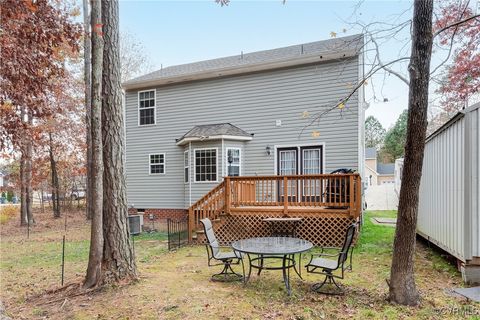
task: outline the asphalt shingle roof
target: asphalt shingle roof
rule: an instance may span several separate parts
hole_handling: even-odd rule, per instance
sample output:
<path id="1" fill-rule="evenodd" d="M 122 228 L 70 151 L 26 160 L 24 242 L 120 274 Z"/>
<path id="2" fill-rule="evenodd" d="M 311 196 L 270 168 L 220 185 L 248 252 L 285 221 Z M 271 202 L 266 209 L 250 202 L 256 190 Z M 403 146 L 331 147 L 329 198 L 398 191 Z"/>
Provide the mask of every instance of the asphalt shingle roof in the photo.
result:
<path id="1" fill-rule="evenodd" d="M 204 137 L 207 138 L 210 136 L 228 135 L 231 136 L 240 136 L 251 137 L 252 135 L 241 129 L 229 123 L 221 123 L 217 124 L 213 124 L 199 125 L 195 126 L 184 135 L 176 141 L 179 141 L 185 138 L 197 137 L 198 138 Z"/>
<path id="2" fill-rule="evenodd" d="M 214 71 L 220 69 L 247 66 L 263 63 L 273 62 L 287 60 L 307 56 L 322 55 L 334 53 L 340 53 L 352 49 L 360 52 L 363 42 L 363 35 L 355 35 L 302 44 L 274 49 L 242 54 L 238 55 L 191 63 L 167 67 L 127 81 L 123 85 L 130 85 L 149 81 L 153 81 L 178 76 L 182 76 L 204 72 Z"/>
<path id="3" fill-rule="evenodd" d="M 377 163 L 377 172 L 378 174 L 382 174 L 393 175 L 394 173 L 395 164 L 393 163 L 389 163 L 385 164 L 381 163 Z"/>

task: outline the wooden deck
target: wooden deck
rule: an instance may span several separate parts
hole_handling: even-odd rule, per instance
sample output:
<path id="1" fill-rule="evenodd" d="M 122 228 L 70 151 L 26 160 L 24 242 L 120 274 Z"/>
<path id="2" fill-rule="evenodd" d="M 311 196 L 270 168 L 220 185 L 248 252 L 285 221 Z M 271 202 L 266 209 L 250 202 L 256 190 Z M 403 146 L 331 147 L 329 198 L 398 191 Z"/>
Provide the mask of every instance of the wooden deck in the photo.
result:
<path id="1" fill-rule="evenodd" d="M 341 243 L 346 229 L 354 221 L 358 220 L 362 210 L 361 181 L 359 174 L 324 174 L 318 175 L 225 177 L 224 181 L 208 193 L 189 208 L 189 238 L 192 242 L 194 233 L 201 234 L 202 227 L 199 220 L 207 217 L 214 221 L 214 227 L 220 242 L 226 244 L 238 239 L 251 237 L 268 235 L 268 229 L 262 219 L 267 218 L 290 217 L 303 218 L 298 235 L 319 245 L 329 245 L 334 246 Z"/>

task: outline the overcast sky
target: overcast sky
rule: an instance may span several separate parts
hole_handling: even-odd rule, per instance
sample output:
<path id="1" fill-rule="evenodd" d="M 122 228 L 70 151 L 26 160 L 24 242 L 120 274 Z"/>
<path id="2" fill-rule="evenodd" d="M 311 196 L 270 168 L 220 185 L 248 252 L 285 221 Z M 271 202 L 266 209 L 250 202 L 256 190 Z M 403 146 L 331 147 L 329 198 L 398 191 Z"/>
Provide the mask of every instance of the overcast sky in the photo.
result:
<path id="1" fill-rule="evenodd" d="M 350 27 L 346 21 L 362 20 L 363 22 L 405 20 L 411 17 L 412 5 L 410 1 L 365 1 L 352 17 L 357 1 L 301 1 L 289 0 L 284 4 L 280 1 L 250 1 L 232 0 L 229 6 L 221 7 L 212 0 L 200 1 L 120 1 L 120 20 L 121 30 L 131 33 L 142 42 L 155 70 L 168 66 L 227 56 L 256 51 L 321 40 L 330 39 L 332 30 L 340 36 L 359 33 L 360 29 Z M 393 124 L 401 112 L 407 107 L 408 89 L 405 84 L 393 76 L 383 73 L 377 75 L 366 87 L 366 99 L 370 104 L 366 115 L 374 114 L 387 129 Z M 409 54 L 409 46 L 402 40 L 409 37 L 408 28 L 396 39 L 389 39 L 382 44 L 382 59 L 386 61 L 398 57 L 400 52 Z M 396 66 L 401 70 L 406 70 L 406 64 Z M 378 101 L 373 100 L 374 93 Z"/>

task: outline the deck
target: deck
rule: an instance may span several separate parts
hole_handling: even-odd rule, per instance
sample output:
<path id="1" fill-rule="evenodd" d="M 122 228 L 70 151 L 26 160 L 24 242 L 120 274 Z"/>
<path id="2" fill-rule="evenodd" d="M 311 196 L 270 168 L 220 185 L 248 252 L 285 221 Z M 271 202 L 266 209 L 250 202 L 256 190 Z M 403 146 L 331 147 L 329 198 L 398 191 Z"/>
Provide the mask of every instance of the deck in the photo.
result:
<path id="1" fill-rule="evenodd" d="M 189 238 L 191 242 L 194 238 L 194 234 L 202 235 L 202 228 L 200 220 L 207 217 L 214 221 L 214 227 L 220 242 L 226 244 L 237 239 L 268 235 L 268 229 L 262 219 L 266 218 L 287 217 L 303 218 L 298 232 L 299 236 L 318 245 L 326 245 L 335 246 L 342 242 L 345 230 L 354 221 L 358 220 L 362 210 L 361 179 L 358 174 L 320 174 L 319 175 L 257 176 L 225 177 L 223 181 L 189 208 Z"/>

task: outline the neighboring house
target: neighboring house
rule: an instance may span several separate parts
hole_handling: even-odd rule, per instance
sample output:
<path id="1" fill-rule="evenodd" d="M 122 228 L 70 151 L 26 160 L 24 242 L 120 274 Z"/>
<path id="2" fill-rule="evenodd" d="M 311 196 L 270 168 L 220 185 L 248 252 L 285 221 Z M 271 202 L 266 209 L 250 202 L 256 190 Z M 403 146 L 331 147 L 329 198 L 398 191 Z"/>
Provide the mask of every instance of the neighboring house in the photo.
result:
<path id="1" fill-rule="evenodd" d="M 192 63 L 164 68 L 123 83 L 126 94 L 126 178 L 129 205 L 138 210 L 164 217 L 185 214 L 189 207 L 222 182 L 225 176 L 297 175 L 328 173 L 339 168 L 351 168 L 363 174 L 363 126 L 364 122 L 363 89 L 356 91 L 344 106 L 325 113 L 312 127 L 307 127 L 314 117 L 344 99 L 363 76 L 362 52 L 363 36 L 352 36 Z"/>
<path id="2" fill-rule="evenodd" d="M 404 159 L 402 158 L 400 158 L 395 160 L 394 179 L 394 189 L 397 195 L 398 196 L 399 196 L 401 187 L 402 176 L 403 172 Z"/>
<path id="3" fill-rule="evenodd" d="M 377 159 L 377 152 L 376 148 L 365 148 L 365 170 L 364 181 L 365 185 L 369 186 L 374 185 L 379 185 L 387 183 L 394 183 L 394 163 L 386 163 L 388 164 L 379 163 Z"/>
<path id="4" fill-rule="evenodd" d="M 457 258 L 465 281 L 480 283 L 480 139 L 480 102 L 459 112 L 451 119 L 427 138 L 425 148 L 422 176 L 420 185 L 417 233 L 448 252 Z"/>

